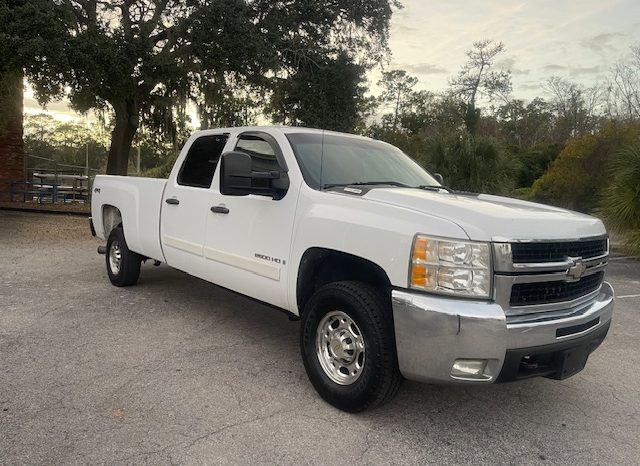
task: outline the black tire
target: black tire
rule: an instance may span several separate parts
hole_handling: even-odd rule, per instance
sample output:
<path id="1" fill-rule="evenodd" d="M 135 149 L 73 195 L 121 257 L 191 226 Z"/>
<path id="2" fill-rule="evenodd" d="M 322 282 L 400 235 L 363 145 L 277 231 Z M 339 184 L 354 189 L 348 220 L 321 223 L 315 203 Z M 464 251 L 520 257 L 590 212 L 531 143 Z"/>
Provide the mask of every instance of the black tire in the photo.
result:
<path id="1" fill-rule="evenodd" d="M 109 278 L 112 284 L 119 287 L 131 286 L 136 284 L 139 278 L 142 259 L 140 255 L 134 252 L 130 251 L 127 245 L 122 227 L 117 227 L 111 232 L 107 241 L 106 260 L 106 265 Z M 110 258 L 112 253 L 112 248 L 118 248 L 120 253 L 120 258 L 119 269 L 113 269 Z"/>
<path id="2" fill-rule="evenodd" d="M 300 343 L 303 360 L 308 377 L 316 390 L 324 400 L 339 409 L 350 412 L 358 412 L 378 406 L 391 400 L 399 389 L 402 379 L 398 367 L 393 323 L 390 300 L 385 298 L 371 285 L 359 282 L 344 281 L 329 284 L 322 287 L 312 296 L 305 307 L 302 318 Z M 339 384 L 331 378 L 322 366 L 316 343 L 318 327 L 326 316 L 329 320 L 336 310 L 347 315 L 356 325 L 357 329 L 364 339 L 364 361 L 358 377 L 348 385 Z M 327 352 L 332 351 L 327 344 Z M 323 348 L 323 344 L 318 345 Z"/>

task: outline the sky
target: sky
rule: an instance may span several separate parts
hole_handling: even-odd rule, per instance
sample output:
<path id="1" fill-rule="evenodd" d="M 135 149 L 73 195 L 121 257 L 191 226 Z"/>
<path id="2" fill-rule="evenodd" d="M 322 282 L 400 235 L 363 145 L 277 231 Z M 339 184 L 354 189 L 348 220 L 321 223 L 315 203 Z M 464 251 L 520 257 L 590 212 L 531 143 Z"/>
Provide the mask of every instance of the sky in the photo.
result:
<path id="1" fill-rule="evenodd" d="M 445 90 L 450 77 L 456 74 L 466 58 L 465 52 L 475 40 L 488 39 L 504 42 L 506 50 L 496 64 L 501 67 L 511 69 L 515 97 L 527 100 L 544 95 L 543 82 L 554 74 L 588 86 L 605 79 L 612 65 L 626 56 L 631 45 L 640 45 L 640 0 L 535 0 L 524 1 L 502 0 L 401 0 L 405 7 L 394 13 L 391 23 L 390 44 L 392 58 L 384 69 L 403 69 L 420 80 L 416 88 L 437 92 Z M 70 119 L 76 117 L 64 102 L 52 102 L 46 109 L 57 118 Z M 28 88 L 25 97 L 25 113 L 42 112 Z M 381 73 L 378 69 L 370 74 L 371 92 L 378 93 L 376 83 Z"/>
<path id="2" fill-rule="evenodd" d="M 465 53 L 475 41 L 483 39 L 502 41 L 506 49 L 498 64 L 511 69 L 515 97 L 529 99 L 543 94 L 542 85 L 547 78 L 554 75 L 564 77 L 587 86 L 606 78 L 610 67 L 628 54 L 630 45 L 640 45 L 640 0 L 534 0 L 524 1 L 502 0 L 455 0 L 439 1 L 403 0 L 405 7 L 392 17 L 390 41 L 393 58 L 389 68 L 401 68 L 418 77 L 420 88 L 435 91 L 445 90 L 449 78 L 456 74 L 466 57 Z"/>

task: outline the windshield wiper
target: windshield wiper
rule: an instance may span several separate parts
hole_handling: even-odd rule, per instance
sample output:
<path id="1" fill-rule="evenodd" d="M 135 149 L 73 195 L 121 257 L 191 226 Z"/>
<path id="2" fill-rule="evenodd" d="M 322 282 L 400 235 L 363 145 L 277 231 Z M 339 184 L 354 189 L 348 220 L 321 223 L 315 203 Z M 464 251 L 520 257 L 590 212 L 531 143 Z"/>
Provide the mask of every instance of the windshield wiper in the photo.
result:
<path id="1" fill-rule="evenodd" d="M 450 193 L 455 193 L 452 189 L 442 185 L 426 185 L 410 186 L 403 183 L 398 182 L 394 181 L 369 181 L 365 182 L 341 183 L 327 184 L 323 185 L 321 189 L 328 189 L 336 187 L 361 186 L 384 185 L 407 188 L 412 188 L 433 191 L 445 190 Z"/>
<path id="2" fill-rule="evenodd" d="M 434 191 L 438 191 L 442 189 L 448 191 L 449 193 L 453 193 L 454 191 L 452 189 L 442 185 L 417 185 L 419 186 L 415 186 L 415 188 L 425 190 Z"/>
<path id="3" fill-rule="evenodd" d="M 369 181 L 367 182 L 340 183 L 332 184 L 326 184 L 322 186 L 323 189 L 327 189 L 335 187 L 360 186 L 379 185 L 388 185 L 398 187 L 410 187 L 408 185 L 394 181 Z"/>

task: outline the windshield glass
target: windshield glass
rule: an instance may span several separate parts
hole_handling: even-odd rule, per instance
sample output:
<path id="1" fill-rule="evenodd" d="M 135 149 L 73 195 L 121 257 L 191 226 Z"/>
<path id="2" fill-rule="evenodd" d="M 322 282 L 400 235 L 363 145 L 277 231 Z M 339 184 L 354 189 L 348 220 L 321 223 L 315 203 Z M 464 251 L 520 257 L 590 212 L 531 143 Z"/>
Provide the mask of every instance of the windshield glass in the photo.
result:
<path id="1" fill-rule="evenodd" d="M 398 149 L 386 143 L 353 137 L 318 133 L 289 133 L 287 137 L 292 147 L 307 183 L 314 189 L 355 184 L 387 184 L 399 186 L 439 186 L 438 182 L 421 167 Z"/>

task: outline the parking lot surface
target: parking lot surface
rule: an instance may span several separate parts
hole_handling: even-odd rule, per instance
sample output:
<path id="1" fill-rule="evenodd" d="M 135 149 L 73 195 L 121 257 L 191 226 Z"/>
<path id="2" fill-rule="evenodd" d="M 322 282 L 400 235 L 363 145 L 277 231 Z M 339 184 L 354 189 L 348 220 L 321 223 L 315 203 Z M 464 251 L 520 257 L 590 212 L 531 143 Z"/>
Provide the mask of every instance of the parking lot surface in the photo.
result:
<path id="1" fill-rule="evenodd" d="M 5 464 L 412 464 L 494 463 L 541 464 L 638 464 L 640 460 L 640 371 L 637 366 L 640 349 L 640 262 L 614 256 L 606 275 L 618 295 L 612 328 L 606 341 L 591 357 L 585 371 L 566 381 L 536 379 L 510 384 L 469 387 L 432 386 L 405 382 L 395 400 L 379 409 L 356 415 L 340 412 L 319 399 L 306 377 L 298 349 L 299 322 L 288 321 L 287 315 L 170 268 L 144 265 L 138 286 L 124 289 L 112 287 L 107 277 L 103 257 L 95 253 L 100 242 L 90 236 L 86 218 L 0 211 L 0 463 Z"/>

